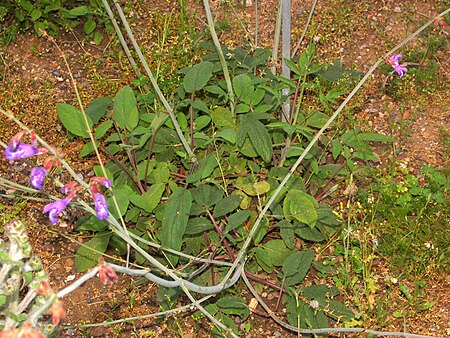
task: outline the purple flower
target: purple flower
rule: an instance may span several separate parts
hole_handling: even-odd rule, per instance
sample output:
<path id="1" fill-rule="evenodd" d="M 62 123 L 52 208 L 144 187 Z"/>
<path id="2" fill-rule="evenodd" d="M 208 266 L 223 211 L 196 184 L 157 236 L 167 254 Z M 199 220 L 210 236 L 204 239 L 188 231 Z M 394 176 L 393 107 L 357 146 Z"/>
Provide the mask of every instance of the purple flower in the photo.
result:
<path id="1" fill-rule="evenodd" d="M 28 158 L 37 155 L 41 154 L 41 152 L 35 147 L 31 145 L 20 142 L 15 142 L 11 141 L 8 146 L 5 150 L 5 156 L 7 160 L 15 160 Z"/>
<path id="2" fill-rule="evenodd" d="M 402 54 L 395 54 L 390 57 L 390 62 L 389 62 L 397 73 L 399 74 L 400 78 L 408 71 L 407 67 L 400 65 L 400 59 L 402 58 Z"/>
<path id="3" fill-rule="evenodd" d="M 113 186 L 113 182 L 110 180 L 103 177 L 92 177 L 91 180 L 99 183 L 107 188 L 109 188 Z"/>
<path id="4" fill-rule="evenodd" d="M 395 66 L 394 65 L 394 69 L 399 75 L 401 79 L 403 75 L 408 71 L 407 67 L 399 65 Z"/>
<path id="5" fill-rule="evenodd" d="M 94 193 L 94 201 L 96 212 L 97 217 L 99 220 L 103 220 L 107 218 L 109 214 L 108 207 L 104 196 L 100 193 Z"/>
<path id="6" fill-rule="evenodd" d="M 46 176 L 47 172 L 44 168 L 38 167 L 34 167 L 31 172 L 30 177 L 30 184 L 35 188 L 39 190 L 42 190 L 43 188 L 43 182 Z"/>
<path id="7" fill-rule="evenodd" d="M 54 202 L 48 204 L 44 206 L 44 213 L 49 213 L 49 218 L 52 224 L 55 224 L 59 222 L 58 216 L 67 206 L 70 201 L 71 201 L 72 197 L 66 197 L 68 198 L 58 200 Z"/>
<path id="8" fill-rule="evenodd" d="M 113 182 L 110 180 L 106 179 L 102 179 L 102 180 L 98 182 L 104 186 L 104 187 L 109 188 L 113 186 Z"/>
<path id="9" fill-rule="evenodd" d="M 400 61 L 398 61 L 402 58 L 402 54 L 395 54 L 391 56 L 390 59 L 391 60 L 396 64 L 398 65 Z"/>

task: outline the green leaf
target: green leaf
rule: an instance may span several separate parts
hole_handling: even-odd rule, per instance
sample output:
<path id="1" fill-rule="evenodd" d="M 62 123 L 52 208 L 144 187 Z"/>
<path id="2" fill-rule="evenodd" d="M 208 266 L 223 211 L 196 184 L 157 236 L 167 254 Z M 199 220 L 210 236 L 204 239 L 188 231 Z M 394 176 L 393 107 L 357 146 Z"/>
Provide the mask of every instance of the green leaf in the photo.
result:
<path id="1" fill-rule="evenodd" d="M 165 187 L 165 183 L 156 183 L 149 188 L 146 192 L 141 195 L 135 194 L 130 196 L 130 201 L 135 205 L 147 212 L 152 212 L 161 201 L 162 194 L 164 193 Z"/>
<path id="2" fill-rule="evenodd" d="M 311 116 L 309 116 L 306 122 L 307 125 L 316 128 L 322 128 L 329 119 L 330 117 L 322 112 L 316 111 L 314 112 L 313 112 Z"/>
<path id="3" fill-rule="evenodd" d="M 233 78 L 232 83 L 235 94 L 238 99 L 242 101 L 245 101 L 248 97 L 254 90 L 254 86 L 252 84 L 251 78 L 246 74 L 240 74 Z"/>
<path id="4" fill-rule="evenodd" d="M 196 118 L 194 122 L 195 130 L 197 131 L 201 130 L 207 126 L 211 122 L 211 118 L 208 116 L 200 116 Z"/>
<path id="5" fill-rule="evenodd" d="M 97 265 L 99 259 L 106 250 L 108 246 L 109 241 L 112 235 L 111 231 L 106 233 L 101 233 L 95 234 L 93 238 L 78 249 L 76 254 L 75 261 L 75 265 L 77 272 L 83 272 Z"/>
<path id="6" fill-rule="evenodd" d="M 65 128 L 70 132 L 76 135 L 81 137 L 88 138 L 89 136 L 88 131 L 87 133 L 88 128 L 86 125 L 85 120 L 81 111 L 75 107 L 71 105 L 63 103 L 58 103 L 60 104 L 56 104 L 56 107 L 58 115 Z M 92 128 L 93 124 L 91 119 L 87 115 L 87 120 L 90 128 Z"/>
<path id="7" fill-rule="evenodd" d="M 83 147 L 79 154 L 80 157 L 82 158 L 90 154 L 94 151 L 94 147 L 92 142 L 91 141 L 87 143 L 83 146 Z M 96 141 L 96 145 L 97 147 L 101 144 L 100 143 L 99 141 Z"/>
<path id="8" fill-rule="evenodd" d="M 213 228 L 213 226 L 212 222 L 208 219 L 204 217 L 200 218 L 193 218 L 189 219 L 188 223 L 186 228 L 185 235 L 194 235 L 203 233 L 204 231 L 208 231 Z"/>
<path id="9" fill-rule="evenodd" d="M 96 27 L 96 22 L 94 20 L 90 19 L 88 19 L 84 24 L 83 28 L 86 35 L 88 35 L 94 31 Z"/>
<path id="10" fill-rule="evenodd" d="M 324 79 L 331 82 L 338 82 L 343 76 L 345 72 L 345 68 L 343 66 L 343 62 L 340 60 L 334 60 L 332 64 L 331 64 L 323 70 L 319 71 L 319 76 Z"/>
<path id="11" fill-rule="evenodd" d="M 102 177 L 104 177 L 104 173 L 102 167 L 99 165 L 95 165 L 93 168 L 95 176 Z M 106 178 L 108 179 L 112 181 L 113 181 L 113 176 L 110 170 L 106 167 L 105 166 Z"/>
<path id="12" fill-rule="evenodd" d="M 220 130 L 216 135 L 217 138 L 220 138 L 232 144 L 236 144 L 236 132 L 234 129 L 230 128 L 224 128 Z"/>
<path id="13" fill-rule="evenodd" d="M 207 105 L 204 101 L 198 100 L 194 100 L 196 101 L 192 102 L 192 106 L 196 109 L 206 113 L 209 113 L 209 109 Z"/>
<path id="14" fill-rule="evenodd" d="M 187 93 L 192 93 L 199 90 L 203 89 L 206 85 L 212 75 L 212 71 L 214 66 L 211 62 L 205 61 L 195 65 L 188 70 L 183 80 L 183 87 Z"/>
<path id="15" fill-rule="evenodd" d="M 113 122 L 112 120 L 109 120 L 102 123 L 97 127 L 95 131 L 95 135 L 96 139 L 99 139 L 104 136 L 111 126 L 112 126 Z"/>
<path id="16" fill-rule="evenodd" d="M 267 231 L 270 225 L 269 221 L 267 217 L 263 217 L 258 227 L 254 233 L 253 240 L 254 244 L 258 244 L 263 241 L 263 240 L 267 234 Z"/>
<path id="17" fill-rule="evenodd" d="M 113 193 L 115 197 L 118 202 L 119 210 L 119 212 L 121 216 L 125 215 L 126 212 L 128 208 L 130 200 L 130 196 L 134 195 L 134 191 L 127 185 L 122 185 L 124 186 L 117 187 L 113 187 Z M 107 197 L 107 203 L 109 207 L 109 210 L 114 217 L 119 218 L 119 216 L 115 207 L 114 208 L 114 203 L 111 197 Z"/>
<path id="18" fill-rule="evenodd" d="M 209 176 L 214 170 L 218 165 L 218 163 L 216 159 L 213 155 L 208 155 L 208 156 L 199 161 L 199 167 L 195 172 L 190 175 L 186 178 L 187 183 L 194 183 L 200 180 Z"/>
<path id="19" fill-rule="evenodd" d="M 111 98 L 106 97 L 102 97 L 94 100 L 90 102 L 85 110 L 86 114 L 90 117 L 94 125 L 98 123 L 103 116 L 107 113 L 112 104 L 113 103 Z"/>
<path id="20" fill-rule="evenodd" d="M 252 144 L 256 151 L 261 157 L 265 162 L 270 162 L 272 158 L 272 147 L 271 138 L 265 126 L 259 120 L 243 117 L 241 120 L 241 124 L 239 128 L 239 132 L 242 129 L 245 128 L 248 136 Z M 239 133 L 238 131 L 238 139 L 239 137 Z"/>
<path id="21" fill-rule="evenodd" d="M 293 225 L 285 220 L 283 220 L 278 223 L 280 231 L 280 235 L 284 242 L 287 247 L 292 250 L 296 246 L 294 245 L 295 235 Z"/>
<path id="22" fill-rule="evenodd" d="M 36 9 L 34 9 L 30 14 L 30 16 L 32 21 L 36 21 L 38 19 L 42 16 L 42 12 Z"/>
<path id="23" fill-rule="evenodd" d="M 305 240 L 317 242 L 319 242 L 323 241 L 327 239 L 317 228 L 311 228 L 307 226 L 303 226 L 296 229 L 295 232 L 299 237 Z"/>
<path id="24" fill-rule="evenodd" d="M 344 321 L 348 321 L 355 317 L 355 315 L 353 311 L 343 304 L 338 301 L 331 299 L 330 299 L 324 307 L 328 316 L 332 317 L 334 319 Z M 320 304 L 321 306 L 322 308 L 322 304 Z"/>
<path id="25" fill-rule="evenodd" d="M 194 200 L 197 204 L 203 207 L 210 207 L 214 205 L 222 199 L 224 194 L 223 190 L 213 185 L 205 184 L 201 184 L 192 192 Z"/>
<path id="26" fill-rule="evenodd" d="M 192 196 L 189 190 L 183 188 L 179 188 L 174 191 L 168 200 L 164 210 L 164 216 L 161 229 L 161 244 L 165 247 L 180 251 L 183 243 L 183 238 L 188 222 L 190 209 L 192 204 Z M 179 257 L 175 255 L 169 254 L 167 256 L 173 265 L 177 264 Z"/>
<path id="27" fill-rule="evenodd" d="M 250 94 L 249 99 L 250 102 L 253 107 L 256 107 L 263 99 L 265 95 L 265 90 L 261 89 L 262 88 L 258 88 Z"/>
<path id="28" fill-rule="evenodd" d="M 230 315 L 236 315 L 240 316 L 243 320 L 247 319 L 250 313 L 246 299 L 241 297 L 236 297 L 226 296 L 220 298 L 215 304 L 221 309 L 223 313 Z"/>
<path id="29" fill-rule="evenodd" d="M 318 216 L 318 220 L 321 224 L 333 227 L 336 227 L 341 225 L 341 221 L 335 212 L 328 206 L 324 204 L 320 204 L 318 210 L 317 208 Z"/>
<path id="30" fill-rule="evenodd" d="M 216 85 L 213 85 L 209 86 L 203 87 L 205 88 L 203 89 L 213 94 L 215 94 L 221 97 L 226 95 L 226 92 L 220 87 Z"/>
<path id="31" fill-rule="evenodd" d="M 243 185 L 242 189 L 247 195 L 252 196 L 260 196 L 270 191 L 270 184 L 266 181 L 260 181 L 258 182 L 250 183 Z"/>
<path id="32" fill-rule="evenodd" d="M 258 264 L 267 272 L 270 273 L 273 271 L 274 266 L 282 266 L 284 262 L 287 257 L 291 252 L 285 245 L 283 241 L 278 239 L 274 239 L 276 240 L 271 240 L 259 247 L 254 250 Z"/>
<path id="33" fill-rule="evenodd" d="M 0 297 L 0 307 L 4 308 L 5 304 L 7 303 L 9 297 L 4 294 L 1 294 Z"/>
<path id="34" fill-rule="evenodd" d="M 126 128 L 130 131 L 134 129 L 137 125 L 139 120 L 139 114 L 137 108 L 135 95 L 133 90 L 128 86 L 127 86 L 120 89 L 116 95 L 114 101 L 114 120 L 120 128 Z"/>
<path id="35" fill-rule="evenodd" d="M 64 16 L 67 18 L 75 18 L 80 16 L 84 16 L 90 13 L 90 8 L 86 6 L 79 6 L 77 7 L 76 7 L 67 11 Z"/>
<path id="36" fill-rule="evenodd" d="M 248 210 L 240 210 L 235 213 L 229 216 L 228 218 L 228 222 L 225 228 L 224 232 L 225 234 L 236 228 L 240 226 L 247 220 L 250 215 L 250 211 Z"/>
<path id="37" fill-rule="evenodd" d="M 222 199 L 215 205 L 213 213 L 215 218 L 218 218 L 223 216 L 235 210 L 240 204 L 243 198 L 242 196 L 238 195 L 231 195 Z"/>
<path id="38" fill-rule="evenodd" d="M 151 171 L 151 172 L 148 177 L 149 177 L 149 183 L 155 184 L 160 183 L 168 183 L 170 180 L 170 174 L 169 163 L 165 162 L 158 162 L 155 169 Z"/>
<path id="39" fill-rule="evenodd" d="M 306 224 L 311 228 L 315 226 L 318 219 L 318 215 L 317 210 L 318 205 L 316 201 L 313 197 L 306 193 L 302 191 L 298 190 L 292 190 L 288 192 L 288 193 L 283 203 L 283 212 L 285 216 L 289 217 L 293 217 L 300 222 Z"/>
<path id="40" fill-rule="evenodd" d="M 284 60 L 287 66 L 297 75 L 302 75 L 302 73 L 300 69 L 296 63 L 290 59 L 286 59 Z"/>
<path id="41" fill-rule="evenodd" d="M 361 133 L 363 134 L 358 134 L 359 139 L 364 141 L 381 142 L 391 142 L 389 143 L 395 142 L 395 139 L 391 137 L 377 133 Z"/>
<path id="42" fill-rule="evenodd" d="M 97 217 L 90 214 L 83 216 L 78 219 L 74 227 L 78 230 L 83 230 L 95 232 L 99 232 L 105 230 L 108 226 L 106 222 L 98 219 Z"/>
<path id="43" fill-rule="evenodd" d="M 295 285 L 301 282 L 305 277 L 310 268 L 314 258 L 314 250 L 308 250 L 306 251 L 298 252 L 294 252 L 288 256 L 284 262 L 282 269 L 283 273 L 283 277 L 285 281 L 285 286 L 287 287 Z"/>
<path id="44" fill-rule="evenodd" d="M 324 284 L 319 284 L 317 285 L 313 285 L 305 287 L 302 289 L 303 293 L 304 296 L 310 300 L 316 300 L 323 304 L 325 304 L 327 299 L 329 299 L 339 295 L 339 291 L 336 286 L 331 286 Z"/>
<path id="45" fill-rule="evenodd" d="M 316 329 L 328 327 L 328 321 L 325 313 L 321 310 L 312 309 L 310 305 L 309 305 L 304 302 L 300 302 L 299 316 L 303 319 L 303 323 L 302 327 L 313 329 Z M 328 337 L 328 334 L 315 334 L 314 337 Z"/>
<path id="46" fill-rule="evenodd" d="M 211 116 L 214 124 L 221 127 L 234 127 L 235 125 L 233 117 L 231 111 L 227 108 L 221 107 L 217 107 L 211 111 Z"/>
<path id="47" fill-rule="evenodd" d="M 33 9 L 33 5 L 30 1 L 24 0 L 19 0 L 18 3 L 19 6 L 28 12 L 31 12 Z"/>
<path id="48" fill-rule="evenodd" d="M 99 32 L 95 32 L 94 35 L 93 40 L 96 45 L 100 45 L 103 39 L 103 35 Z"/>

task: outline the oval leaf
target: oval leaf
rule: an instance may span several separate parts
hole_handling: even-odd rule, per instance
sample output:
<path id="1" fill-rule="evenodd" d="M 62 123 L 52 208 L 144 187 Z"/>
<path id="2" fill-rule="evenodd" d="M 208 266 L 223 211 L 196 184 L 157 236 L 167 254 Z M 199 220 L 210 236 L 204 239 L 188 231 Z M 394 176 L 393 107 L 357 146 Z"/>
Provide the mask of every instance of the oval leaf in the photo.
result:
<path id="1" fill-rule="evenodd" d="M 200 90 L 204 88 L 211 77 L 212 76 L 213 64 L 210 62 L 205 61 L 195 65 L 188 70 L 183 80 L 183 84 L 184 88 L 187 93 L 191 93 Z"/>
<path id="2" fill-rule="evenodd" d="M 83 272 L 97 265 L 100 257 L 106 250 L 108 246 L 109 241 L 112 234 L 110 231 L 106 233 L 100 233 L 96 234 L 93 238 L 78 249 L 76 254 L 75 261 L 75 267 L 78 272 Z"/>
<path id="3" fill-rule="evenodd" d="M 85 120 L 81 111 L 75 107 L 69 104 L 59 103 L 56 107 L 58 115 L 65 128 L 70 132 L 76 135 L 81 137 L 88 138 L 89 136 L 88 131 L 87 133 L 88 128 L 86 124 Z M 86 117 L 90 128 L 92 128 L 93 124 L 91 119 L 87 115 Z"/>
<path id="4" fill-rule="evenodd" d="M 318 219 L 317 207 L 317 203 L 313 197 L 302 191 L 298 190 L 293 190 L 288 193 L 284 201 L 283 205 L 283 209 L 284 215 L 288 217 L 291 216 L 300 222 L 306 224 L 311 228 L 315 226 Z"/>
<path id="5" fill-rule="evenodd" d="M 183 238 L 188 223 L 190 210 L 192 203 L 192 196 L 190 191 L 183 188 L 179 188 L 170 196 L 165 207 L 161 230 L 161 244 L 166 247 L 179 251 L 181 249 L 183 242 Z M 179 257 L 171 254 L 166 254 L 173 265 L 177 264 Z"/>
<path id="6" fill-rule="evenodd" d="M 131 131 L 137 126 L 139 120 L 139 116 L 137 108 L 135 95 L 133 90 L 128 86 L 127 86 L 120 89 L 116 95 L 114 101 L 114 119 L 117 124 L 120 128 L 126 128 Z"/>
<path id="7" fill-rule="evenodd" d="M 216 205 L 214 209 L 214 216 L 218 218 L 223 216 L 235 210 L 240 204 L 243 198 L 243 196 L 237 195 L 232 195 L 227 197 L 220 200 Z"/>

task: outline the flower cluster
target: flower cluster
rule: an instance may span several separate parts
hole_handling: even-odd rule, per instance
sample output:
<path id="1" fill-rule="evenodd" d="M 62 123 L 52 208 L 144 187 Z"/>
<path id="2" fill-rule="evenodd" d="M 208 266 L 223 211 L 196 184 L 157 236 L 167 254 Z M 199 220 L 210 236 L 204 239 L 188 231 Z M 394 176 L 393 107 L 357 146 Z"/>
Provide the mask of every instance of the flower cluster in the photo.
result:
<path id="1" fill-rule="evenodd" d="M 34 132 L 30 133 L 31 144 L 24 143 L 20 141 L 25 132 L 21 131 L 14 136 L 10 141 L 4 152 L 7 160 L 11 161 L 29 158 L 30 157 L 44 154 L 49 151 L 45 148 L 38 148 L 36 136 Z M 55 201 L 44 206 L 43 212 L 49 214 L 49 219 L 52 224 L 57 224 L 59 220 L 58 216 L 67 206 L 75 196 L 79 189 L 78 182 L 71 182 L 61 187 L 61 192 L 67 195 L 67 197 Z M 99 184 L 107 188 L 112 187 L 113 183 L 108 179 L 100 177 L 93 177 L 91 180 L 91 189 L 97 217 L 101 220 L 105 219 L 109 216 L 108 205 L 104 196 L 100 193 Z M 44 180 L 53 167 L 59 167 L 61 164 L 57 156 L 50 156 L 44 162 L 43 167 L 34 167 L 31 171 L 29 180 L 32 187 L 39 190 L 43 190 L 44 186 Z"/>
<path id="2" fill-rule="evenodd" d="M 387 61 L 394 69 L 398 74 L 399 74 L 400 78 L 408 71 L 407 67 L 404 65 L 400 64 L 400 59 L 402 58 L 402 54 L 394 54 L 396 55 L 392 55 Z"/>

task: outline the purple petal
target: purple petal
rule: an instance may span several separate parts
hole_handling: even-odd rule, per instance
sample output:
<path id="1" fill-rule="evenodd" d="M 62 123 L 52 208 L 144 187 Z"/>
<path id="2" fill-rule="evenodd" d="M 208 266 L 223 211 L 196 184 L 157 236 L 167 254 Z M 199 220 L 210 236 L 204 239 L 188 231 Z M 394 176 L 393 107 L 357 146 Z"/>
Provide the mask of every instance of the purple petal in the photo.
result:
<path id="1" fill-rule="evenodd" d="M 61 199 L 54 202 L 48 204 L 44 206 L 44 210 L 43 208 L 44 213 L 49 213 L 49 218 L 53 225 L 59 222 L 58 216 L 67 206 L 71 199 L 72 198 L 64 198 L 66 199 Z"/>
<path id="2" fill-rule="evenodd" d="M 23 159 L 31 157 L 40 154 L 39 150 L 31 145 L 20 142 L 17 143 L 16 147 L 12 147 L 11 141 L 10 144 L 6 149 L 5 147 L 5 156 L 7 160 L 12 160 Z"/>
<path id="3" fill-rule="evenodd" d="M 105 179 L 100 183 L 107 188 L 109 188 L 113 186 L 113 182 L 111 180 Z"/>
<path id="4" fill-rule="evenodd" d="M 392 61 L 398 64 L 399 64 L 400 61 L 398 61 L 402 58 L 402 54 L 394 54 L 396 55 L 392 55 L 390 58 Z"/>
<path id="5" fill-rule="evenodd" d="M 43 182 L 46 176 L 47 172 L 44 168 L 38 167 L 36 167 L 32 169 L 30 176 L 30 184 L 35 188 L 39 190 L 42 190 L 43 188 Z"/>
<path id="6" fill-rule="evenodd" d="M 400 78 L 409 70 L 405 67 L 400 65 L 394 67 L 395 71 L 399 74 Z"/>
<path id="7" fill-rule="evenodd" d="M 94 201 L 96 212 L 97 217 L 99 220 L 103 220 L 107 218 L 109 215 L 108 206 L 106 202 L 105 198 L 102 194 L 98 193 L 94 193 Z"/>

